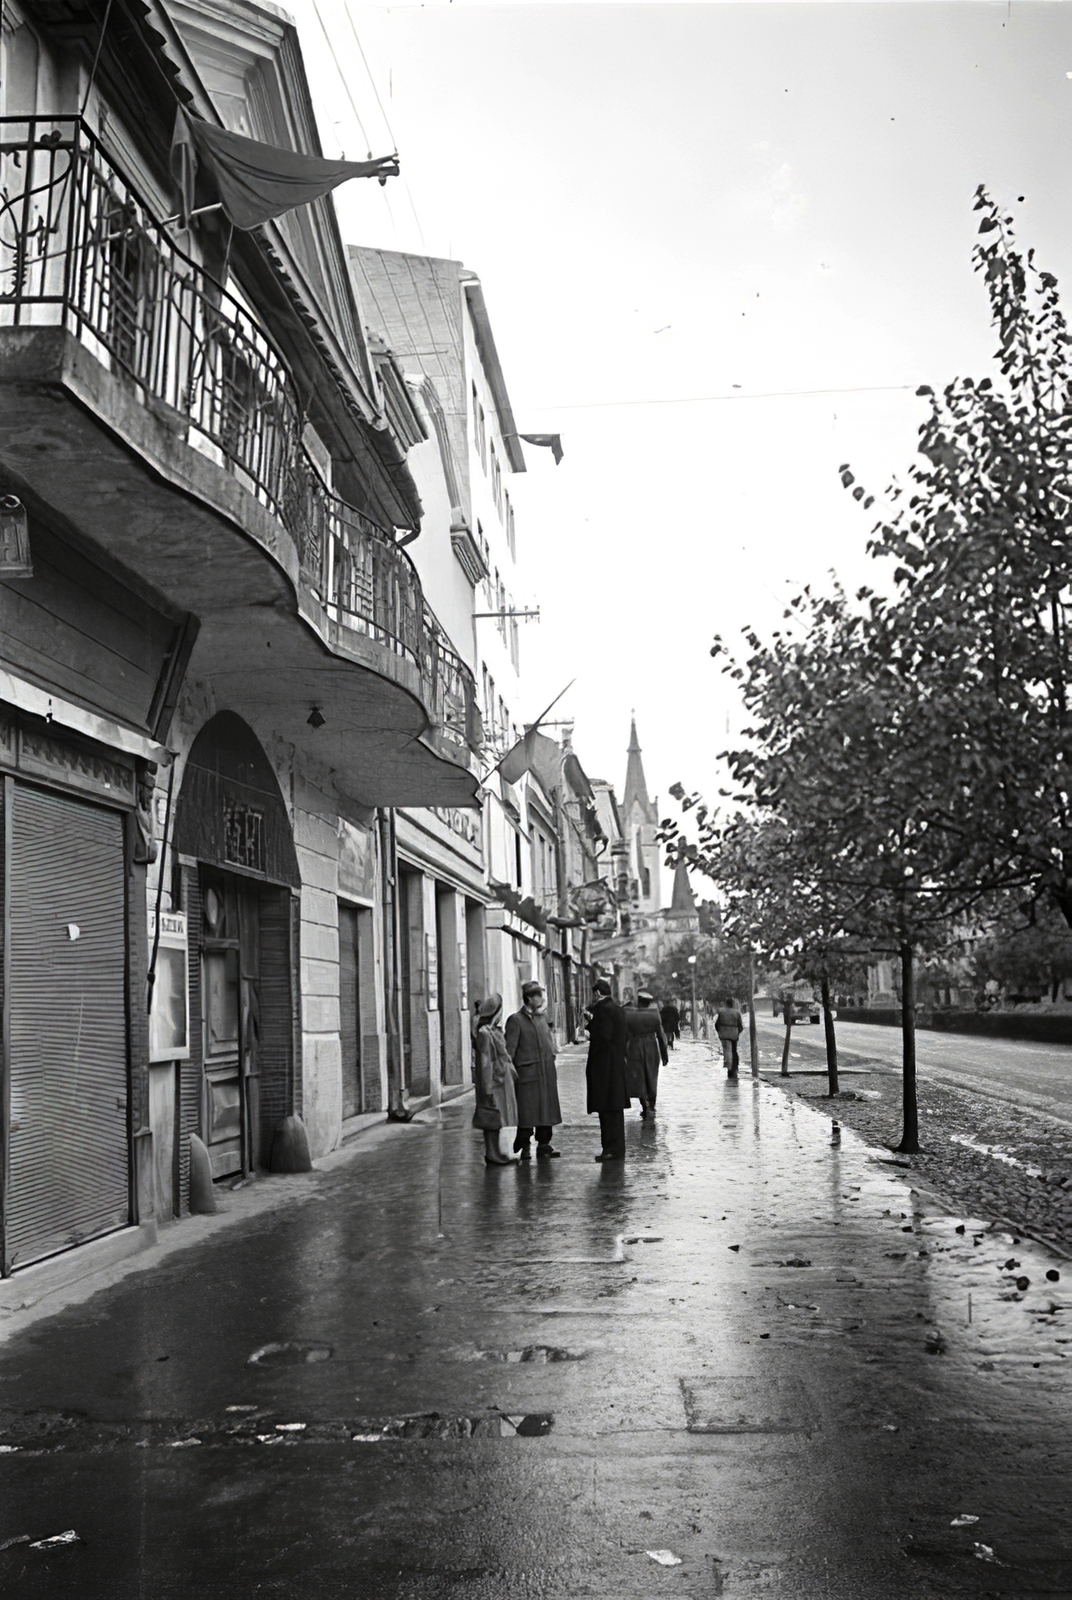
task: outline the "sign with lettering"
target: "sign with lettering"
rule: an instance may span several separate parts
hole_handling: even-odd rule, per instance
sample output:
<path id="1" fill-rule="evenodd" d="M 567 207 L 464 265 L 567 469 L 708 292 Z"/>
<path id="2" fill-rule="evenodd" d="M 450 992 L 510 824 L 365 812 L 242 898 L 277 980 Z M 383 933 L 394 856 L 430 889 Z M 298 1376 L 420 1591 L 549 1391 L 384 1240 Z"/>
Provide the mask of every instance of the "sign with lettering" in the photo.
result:
<path id="1" fill-rule="evenodd" d="M 151 999 L 149 1021 L 150 1063 L 187 1059 L 190 1055 L 189 1026 L 189 996 L 187 920 L 184 912 L 161 912 L 159 922 L 159 939 L 154 938 L 155 918 L 150 933 L 150 961 L 155 947 L 155 965 L 152 971 Z"/>

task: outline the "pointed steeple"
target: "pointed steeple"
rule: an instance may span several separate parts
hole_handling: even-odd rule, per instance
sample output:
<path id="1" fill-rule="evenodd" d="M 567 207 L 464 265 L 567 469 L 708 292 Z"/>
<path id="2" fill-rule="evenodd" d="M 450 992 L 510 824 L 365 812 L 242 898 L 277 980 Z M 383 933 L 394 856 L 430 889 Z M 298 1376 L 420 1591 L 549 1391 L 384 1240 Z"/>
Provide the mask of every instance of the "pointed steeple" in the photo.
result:
<path id="1" fill-rule="evenodd" d="M 686 916 L 693 917 L 697 915 L 694 895 L 690 885 L 687 864 L 679 859 L 675 868 L 671 906 L 668 915 L 673 916 Z"/>
<path id="2" fill-rule="evenodd" d="M 655 821 L 654 809 L 649 799 L 634 715 L 631 724 L 631 734 L 623 799 L 623 811 L 628 814 L 632 804 L 636 803 L 647 820 Z"/>

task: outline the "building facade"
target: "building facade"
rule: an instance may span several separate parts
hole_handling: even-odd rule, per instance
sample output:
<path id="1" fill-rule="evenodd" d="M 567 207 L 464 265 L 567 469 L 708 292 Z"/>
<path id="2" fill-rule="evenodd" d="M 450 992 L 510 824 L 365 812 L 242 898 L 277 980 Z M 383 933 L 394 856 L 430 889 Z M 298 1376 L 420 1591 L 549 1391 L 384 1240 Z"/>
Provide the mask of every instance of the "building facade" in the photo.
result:
<path id="1" fill-rule="evenodd" d="M 0 857 L 3 1006 L 2 1270 L 6 1274 L 132 1227 L 144 1234 L 189 1212 L 194 1158 L 223 1186 L 329 1152 L 373 1119 L 403 1115 L 472 1086 L 472 1005 L 493 990 L 514 1010 L 526 979 L 543 981 L 560 1038 L 580 1035 L 609 838 L 597 793 L 571 747 L 525 728 L 514 486 L 525 465 L 479 279 L 457 262 L 344 247 L 330 197 L 233 229 L 205 170 L 189 217 L 177 203 L 172 171 L 175 112 L 271 147 L 316 157 L 320 148 L 296 33 L 281 11 L 246 0 L 90 4 L 75 29 L 44 0 L 11 0 L 3 13 L 0 169 Z"/>
<path id="2" fill-rule="evenodd" d="M 414 803 L 474 811 L 479 720 L 475 680 L 430 607 L 404 541 L 420 529 L 422 505 L 405 457 L 421 427 L 400 374 L 377 364 L 358 310 L 330 201 L 319 201 L 246 233 L 224 228 L 218 204 L 180 228 L 169 170 L 176 105 L 218 126 L 315 156 L 318 143 L 294 29 L 275 9 L 207 3 L 143 8 L 107 28 L 104 8 L 72 32 L 45 4 L 4 8 L 0 343 L 1 469 L 6 510 L 0 589 L 0 791 L 3 800 L 4 972 L 3 1264 L 5 1273 L 120 1228 L 187 1210 L 191 1135 L 202 1140 L 219 1182 L 268 1166 L 281 1122 L 300 1115 L 314 1155 L 337 1144 L 347 1115 L 383 1107 L 403 1083 L 382 950 L 387 807 Z"/>

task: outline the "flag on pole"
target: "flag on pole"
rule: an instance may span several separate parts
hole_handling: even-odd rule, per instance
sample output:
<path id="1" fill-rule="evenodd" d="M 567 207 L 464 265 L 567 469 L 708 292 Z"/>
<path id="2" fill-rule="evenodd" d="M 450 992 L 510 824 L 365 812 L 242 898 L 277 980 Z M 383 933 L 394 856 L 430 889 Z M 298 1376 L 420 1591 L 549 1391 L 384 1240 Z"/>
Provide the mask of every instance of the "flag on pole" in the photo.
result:
<path id="1" fill-rule="evenodd" d="M 560 434 L 542 433 L 534 433 L 520 436 L 523 441 L 535 446 L 551 448 L 556 466 L 561 463 L 564 453 Z"/>
<path id="2" fill-rule="evenodd" d="M 515 743 L 485 777 L 484 783 L 497 769 L 507 783 L 516 784 L 532 765 L 536 748 L 536 736 L 549 713 L 574 684 L 574 678 L 545 709 L 533 724 L 526 724 L 522 738 Z"/>
<path id="3" fill-rule="evenodd" d="M 374 177 L 383 182 L 400 172 L 397 154 L 361 163 L 311 156 L 266 144 L 212 124 L 180 107 L 177 111 L 171 150 L 171 169 L 180 193 L 179 213 L 184 225 L 195 208 L 194 191 L 198 168 L 203 168 L 214 182 L 224 213 L 235 227 L 246 232 L 302 204 L 310 203 L 351 178 Z"/>

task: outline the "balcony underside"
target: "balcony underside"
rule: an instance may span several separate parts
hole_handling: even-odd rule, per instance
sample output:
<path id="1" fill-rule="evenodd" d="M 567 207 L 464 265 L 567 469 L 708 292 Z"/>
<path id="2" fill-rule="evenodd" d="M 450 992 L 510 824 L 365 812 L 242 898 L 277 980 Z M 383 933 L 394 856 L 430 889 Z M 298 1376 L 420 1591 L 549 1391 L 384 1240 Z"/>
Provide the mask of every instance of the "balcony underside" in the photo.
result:
<path id="1" fill-rule="evenodd" d="M 360 805 L 474 805 L 477 783 L 465 766 L 438 755 L 422 700 L 419 670 L 410 659 L 369 635 L 331 623 L 315 594 L 301 581 L 298 552 L 290 535 L 237 478 L 186 441 L 184 423 L 169 407 L 141 401 L 135 387 L 110 373 L 86 348 L 60 327 L 0 327 L 0 470 L 33 501 L 51 510 L 176 606 L 195 615 L 202 624 L 189 673 L 212 684 L 219 705 L 239 710 L 262 735 L 285 738 L 321 769 L 330 768 L 338 791 Z M 325 720 L 316 730 L 306 720 L 315 706 Z"/>

